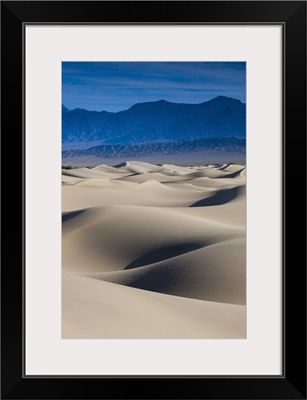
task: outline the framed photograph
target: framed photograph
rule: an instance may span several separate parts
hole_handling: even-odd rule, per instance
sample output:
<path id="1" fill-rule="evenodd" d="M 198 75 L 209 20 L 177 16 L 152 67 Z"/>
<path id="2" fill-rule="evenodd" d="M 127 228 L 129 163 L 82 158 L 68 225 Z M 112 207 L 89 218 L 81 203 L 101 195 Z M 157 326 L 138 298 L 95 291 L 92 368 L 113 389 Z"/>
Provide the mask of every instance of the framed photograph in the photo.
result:
<path id="1" fill-rule="evenodd" d="M 306 180 L 306 1 L 255 2 L 251 1 L 93 2 L 21 2 L 5 1 L 1 2 L 2 50 L 2 219 L 3 223 L 2 266 L 2 342 L 1 395 L 3 399 L 139 399 L 143 398 L 240 399 L 306 399 L 306 256 L 305 252 Z M 22 242 L 16 235 L 22 225 Z M 22 253 L 14 251 L 17 243 Z"/>

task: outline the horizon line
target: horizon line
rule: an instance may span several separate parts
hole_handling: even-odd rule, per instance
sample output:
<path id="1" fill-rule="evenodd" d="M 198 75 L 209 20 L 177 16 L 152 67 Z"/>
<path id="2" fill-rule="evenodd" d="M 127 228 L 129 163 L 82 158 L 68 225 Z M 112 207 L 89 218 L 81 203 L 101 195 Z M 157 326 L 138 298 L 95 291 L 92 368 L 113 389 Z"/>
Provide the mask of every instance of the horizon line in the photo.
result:
<path id="1" fill-rule="evenodd" d="M 81 107 L 78 107 L 70 109 L 67 107 L 62 102 L 62 107 L 65 107 L 68 111 L 68 112 L 76 110 L 83 110 L 93 112 L 105 112 L 115 114 L 125 111 L 127 111 L 133 107 L 140 104 L 156 103 L 163 102 L 174 104 L 187 105 L 198 105 L 206 103 L 221 97 L 223 98 L 232 99 L 238 101 L 243 104 L 246 105 L 246 103 L 239 99 L 228 96 L 220 95 L 200 103 L 178 103 L 170 101 L 163 99 L 157 100 L 155 101 L 139 102 L 132 105 L 128 108 L 121 110 L 117 111 L 95 110 L 89 110 L 85 108 Z"/>

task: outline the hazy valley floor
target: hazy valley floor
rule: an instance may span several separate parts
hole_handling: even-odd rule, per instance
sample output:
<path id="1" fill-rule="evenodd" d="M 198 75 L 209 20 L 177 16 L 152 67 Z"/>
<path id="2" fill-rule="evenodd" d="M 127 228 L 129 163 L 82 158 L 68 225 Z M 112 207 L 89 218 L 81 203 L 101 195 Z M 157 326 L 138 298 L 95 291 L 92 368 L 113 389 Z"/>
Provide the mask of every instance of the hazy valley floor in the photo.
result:
<path id="1" fill-rule="evenodd" d="M 172 154 L 157 153 L 149 155 L 134 155 L 133 157 L 134 161 L 158 164 L 165 164 L 165 163 L 178 165 L 182 166 L 187 165 L 202 165 L 204 159 L 208 163 L 219 163 L 219 164 L 235 162 L 235 163 L 244 165 L 246 158 L 246 152 L 241 152 L 213 150 L 204 150 L 197 152 L 184 152 L 184 151 Z M 106 158 L 92 155 L 87 155 L 85 156 L 76 156 L 78 157 L 67 156 L 63 158 L 63 165 L 75 167 L 96 166 L 100 164 L 114 165 L 119 164 L 126 160 L 122 156 Z"/>
<path id="2" fill-rule="evenodd" d="M 231 165 L 199 167 L 183 167 L 172 165 L 159 166 L 142 162 L 128 162 L 115 167 L 103 165 L 91 169 L 81 168 L 62 171 L 62 204 L 63 216 L 62 239 L 62 338 L 69 338 L 230 338 L 244 338 L 246 334 L 246 240 L 245 217 L 246 204 L 245 183 L 245 166 Z"/>

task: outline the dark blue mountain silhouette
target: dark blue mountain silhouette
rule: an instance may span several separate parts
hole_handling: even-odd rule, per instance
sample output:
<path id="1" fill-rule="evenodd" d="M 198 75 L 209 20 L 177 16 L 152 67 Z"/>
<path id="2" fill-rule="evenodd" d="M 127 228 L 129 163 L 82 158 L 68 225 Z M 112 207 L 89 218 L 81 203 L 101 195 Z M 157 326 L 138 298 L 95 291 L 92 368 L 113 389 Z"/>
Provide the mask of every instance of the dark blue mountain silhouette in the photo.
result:
<path id="1" fill-rule="evenodd" d="M 238 100 L 231 98 L 221 96 L 200 104 L 180 104 L 161 100 L 156 102 L 138 103 L 127 110 L 114 113 L 103 111 L 99 112 L 80 109 L 68 110 L 63 104 L 62 109 L 62 142 L 66 144 L 66 149 L 69 143 L 84 142 L 98 142 L 105 145 L 132 145 L 146 143 L 158 143 L 178 141 L 188 141 L 207 138 L 231 138 L 245 139 L 245 132 L 246 110 L 245 104 Z"/>
<path id="2" fill-rule="evenodd" d="M 62 114 L 69 112 L 70 110 L 62 104 Z"/>

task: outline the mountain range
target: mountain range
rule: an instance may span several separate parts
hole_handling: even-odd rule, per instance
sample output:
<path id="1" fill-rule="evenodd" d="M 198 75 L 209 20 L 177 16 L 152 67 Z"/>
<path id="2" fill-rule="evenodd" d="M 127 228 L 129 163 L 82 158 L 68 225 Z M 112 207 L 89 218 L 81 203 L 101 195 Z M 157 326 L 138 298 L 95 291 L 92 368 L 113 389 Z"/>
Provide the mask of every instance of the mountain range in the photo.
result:
<path id="1" fill-rule="evenodd" d="M 135 104 L 127 110 L 117 112 L 97 111 L 90 111 L 79 108 L 70 110 L 62 104 L 62 157 L 72 156 L 89 155 L 108 157 L 123 155 L 132 156 L 138 154 L 171 153 L 185 151 L 198 151 L 202 149 L 211 149 L 231 151 L 245 151 L 246 105 L 240 101 L 229 97 L 219 96 L 209 101 L 198 104 L 181 104 L 169 102 L 165 100 Z"/>
<path id="2" fill-rule="evenodd" d="M 217 151 L 217 150 L 230 152 L 243 153 L 245 152 L 245 139 L 232 138 L 219 138 L 207 139 L 209 138 L 190 140 L 186 141 L 182 140 L 180 141 L 162 142 L 142 143 L 133 145 L 115 144 L 106 144 L 98 145 L 87 148 L 77 149 L 79 148 L 63 150 L 62 155 L 64 157 L 71 157 L 84 156 L 88 155 L 106 158 L 117 157 L 129 158 L 152 155 L 153 154 L 160 153 L 172 155 L 178 153 L 184 153 L 213 150 Z"/>

